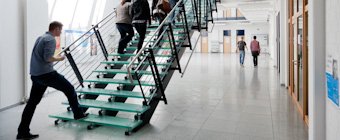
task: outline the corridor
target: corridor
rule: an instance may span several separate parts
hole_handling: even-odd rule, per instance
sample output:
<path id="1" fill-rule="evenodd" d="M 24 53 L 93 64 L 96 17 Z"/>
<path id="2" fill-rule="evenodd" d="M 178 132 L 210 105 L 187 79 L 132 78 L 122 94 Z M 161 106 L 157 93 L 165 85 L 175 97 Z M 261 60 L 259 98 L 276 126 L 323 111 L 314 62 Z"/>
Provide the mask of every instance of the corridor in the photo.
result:
<path id="1" fill-rule="evenodd" d="M 31 127 L 31 132 L 40 134 L 39 140 L 58 140 L 62 139 L 67 140 L 114 140 L 121 139 L 170 140 L 174 139 L 183 140 L 191 139 L 210 140 L 308 140 L 308 135 L 307 128 L 285 88 L 280 86 L 277 71 L 272 65 L 269 56 L 261 54 L 259 58 L 259 65 L 257 69 L 252 66 L 251 54 L 246 54 L 245 67 L 240 67 L 238 63 L 238 54 L 207 54 L 195 53 L 192 57 L 184 77 L 176 71 L 165 92 L 168 100 L 168 106 L 161 102 L 152 118 L 150 124 L 130 136 L 124 136 L 124 129 L 103 126 L 90 131 L 86 129 L 87 124 L 74 122 L 61 124 L 58 126 L 54 126 L 54 119 L 48 117 L 49 114 L 66 110 L 65 106 L 61 105 L 60 102 L 66 99 L 61 93 L 47 93 L 39 105 L 34 116 Z M 0 112 L 0 140 L 4 140 L 15 139 L 16 131 L 24 105 L 22 105 Z M 181 65 L 183 68 L 191 53 L 185 53 L 181 61 Z"/>

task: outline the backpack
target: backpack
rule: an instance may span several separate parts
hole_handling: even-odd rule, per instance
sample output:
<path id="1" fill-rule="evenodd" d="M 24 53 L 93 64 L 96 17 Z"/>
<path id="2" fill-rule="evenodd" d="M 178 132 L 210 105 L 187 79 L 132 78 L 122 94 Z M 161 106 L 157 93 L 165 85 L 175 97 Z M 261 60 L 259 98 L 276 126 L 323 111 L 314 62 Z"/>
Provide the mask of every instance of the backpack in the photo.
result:
<path id="1" fill-rule="evenodd" d="M 169 0 L 158 0 L 157 6 L 156 4 L 157 9 L 161 9 L 162 10 L 166 13 L 169 13 L 171 10 L 171 6 L 169 2 Z"/>

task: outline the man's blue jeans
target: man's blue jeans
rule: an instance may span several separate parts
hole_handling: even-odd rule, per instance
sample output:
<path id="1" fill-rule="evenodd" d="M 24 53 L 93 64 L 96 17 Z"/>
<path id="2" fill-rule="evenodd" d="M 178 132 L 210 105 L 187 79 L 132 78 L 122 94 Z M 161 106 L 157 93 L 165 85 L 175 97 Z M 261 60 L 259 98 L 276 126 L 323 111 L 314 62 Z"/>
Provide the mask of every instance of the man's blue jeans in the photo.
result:
<path id="1" fill-rule="evenodd" d="M 38 76 L 31 76 L 32 82 L 32 86 L 30 94 L 30 97 L 27 103 L 23 112 L 21 122 L 18 129 L 18 134 L 28 134 L 30 130 L 29 127 L 30 124 L 37 105 L 39 104 L 47 87 L 52 87 L 63 92 L 66 96 L 71 107 L 74 115 L 76 117 L 83 115 L 83 111 L 79 106 L 77 95 L 74 88 L 72 84 L 61 75 L 55 71 L 49 73 Z"/>
<path id="2" fill-rule="evenodd" d="M 173 10 L 173 9 L 177 3 L 179 1 L 177 0 L 169 0 L 170 5 L 172 10 Z M 176 12 L 175 10 L 171 16 L 170 14 L 171 20 L 174 20 L 174 17 L 176 13 Z M 175 23 L 175 21 L 172 22 Z"/>
<path id="3" fill-rule="evenodd" d="M 240 64 L 244 65 L 242 64 L 244 64 L 245 52 L 244 50 L 240 50 Z"/>

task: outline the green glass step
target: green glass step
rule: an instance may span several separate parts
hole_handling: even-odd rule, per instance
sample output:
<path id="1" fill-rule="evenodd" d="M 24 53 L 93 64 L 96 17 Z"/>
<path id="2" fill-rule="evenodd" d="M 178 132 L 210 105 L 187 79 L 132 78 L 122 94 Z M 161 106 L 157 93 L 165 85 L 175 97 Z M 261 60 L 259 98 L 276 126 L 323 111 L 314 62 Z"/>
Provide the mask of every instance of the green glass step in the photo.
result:
<path id="1" fill-rule="evenodd" d="M 162 48 L 154 47 L 156 48 L 151 48 L 155 50 L 156 49 L 165 50 L 169 50 L 172 48 L 168 47 L 160 47 Z M 135 50 L 138 48 L 136 47 L 127 47 L 126 50 Z M 148 49 L 147 47 L 146 49 Z"/>
<path id="2" fill-rule="evenodd" d="M 175 25 L 180 25 L 178 26 L 185 24 L 182 22 L 176 22 Z M 152 26 L 159 26 L 161 24 L 155 23 L 153 24 L 150 25 Z"/>
<path id="3" fill-rule="evenodd" d="M 133 53 L 126 53 L 122 54 L 116 53 L 111 53 L 113 54 L 109 54 L 109 56 L 115 56 L 128 57 L 132 57 L 137 55 Z M 155 57 L 170 57 L 173 55 L 168 55 L 158 54 L 154 54 Z"/>
<path id="4" fill-rule="evenodd" d="M 111 90 L 95 88 L 82 88 L 75 91 L 81 94 L 85 94 L 98 95 L 104 95 L 120 97 L 126 97 L 139 98 L 143 98 L 143 96 L 141 92 L 137 92 L 121 90 Z M 148 95 L 144 96 L 148 99 L 152 98 Z"/>
<path id="5" fill-rule="evenodd" d="M 99 73 L 103 73 L 116 74 L 128 74 L 127 70 L 115 69 L 104 69 L 102 70 L 94 70 L 93 72 Z M 137 73 L 139 74 L 152 75 L 152 72 L 150 71 L 146 71 L 142 70 L 144 71 L 138 71 Z M 168 73 L 164 72 L 162 72 L 158 74 L 162 75 L 166 75 Z M 135 73 L 135 71 L 131 71 L 131 73 Z"/>
<path id="6" fill-rule="evenodd" d="M 182 33 L 178 34 L 172 34 L 175 36 L 186 36 L 186 34 L 185 33 Z M 154 36 L 154 34 L 148 34 L 145 36 Z M 165 36 L 167 36 L 167 34 L 162 35 Z"/>
<path id="7" fill-rule="evenodd" d="M 126 65 L 131 63 L 131 61 L 104 61 L 100 63 L 103 64 L 115 64 L 122 65 Z M 157 65 L 162 66 L 172 65 L 170 64 L 172 63 L 157 63 Z M 141 63 L 135 62 L 134 65 L 138 65 Z M 143 62 L 143 64 L 150 64 L 147 62 Z"/>
<path id="8" fill-rule="evenodd" d="M 151 107 L 147 106 L 146 106 L 134 104 L 129 103 L 113 102 L 104 101 L 87 99 L 80 99 L 78 101 L 81 107 L 92 108 L 96 108 L 106 110 L 117 111 L 121 111 L 139 113 L 143 113 L 149 109 Z M 69 105 L 69 103 L 68 102 L 64 102 L 61 104 Z"/>
<path id="9" fill-rule="evenodd" d="M 157 29 L 158 28 L 148 28 L 147 31 L 153 31 Z M 173 30 L 183 30 L 183 28 L 173 28 Z"/>
<path id="10" fill-rule="evenodd" d="M 92 114 L 90 114 L 87 118 L 79 120 L 77 121 L 86 122 L 102 125 L 117 127 L 122 128 L 126 128 L 130 130 L 134 129 L 142 123 L 142 120 L 135 120 L 124 118 L 108 116 L 103 115 L 103 116 L 96 115 Z M 71 112 L 63 112 L 65 113 L 61 113 L 53 115 L 49 115 L 49 117 L 64 120 L 74 120 L 73 117 L 73 113 Z"/>
<path id="11" fill-rule="evenodd" d="M 95 79 L 87 79 L 83 81 L 86 82 L 92 82 L 96 83 L 111 84 L 117 84 L 132 85 L 139 85 L 137 80 L 133 80 L 133 83 L 130 82 L 130 80 L 113 79 L 107 78 L 97 78 Z M 152 82 L 140 81 L 142 86 L 155 86 L 155 83 Z"/>
<path id="12" fill-rule="evenodd" d="M 150 42 L 148 41 L 152 42 L 156 42 L 156 40 L 150 40 L 152 41 L 148 40 L 144 40 L 144 42 Z M 138 40 L 134 40 L 130 42 L 134 43 L 138 43 L 140 41 Z M 186 40 L 175 40 L 175 42 L 183 42 Z M 168 40 L 162 40 L 159 42 L 171 42 Z"/>

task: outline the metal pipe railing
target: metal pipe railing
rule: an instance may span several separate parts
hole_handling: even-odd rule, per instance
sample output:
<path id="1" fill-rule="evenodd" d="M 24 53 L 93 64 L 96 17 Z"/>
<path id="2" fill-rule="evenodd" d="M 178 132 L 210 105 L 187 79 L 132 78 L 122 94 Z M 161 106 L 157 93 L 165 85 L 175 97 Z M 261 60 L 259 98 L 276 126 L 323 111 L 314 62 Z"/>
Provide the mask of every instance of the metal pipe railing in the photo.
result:
<path id="1" fill-rule="evenodd" d="M 92 30 L 108 18 L 113 14 L 116 14 L 116 10 L 115 8 L 113 12 L 112 12 L 102 20 L 100 22 L 95 25 L 81 36 L 76 40 L 61 51 L 56 55 L 60 55 L 68 50 L 70 50 L 68 49 L 72 46 L 86 35 L 86 34 L 91 32 L 91 30 Z"/>
<path id="2" fill-rule="evenodd" d="M 171 14 L 175 14 L 176 9 L 180 7 L 178 6 L 181 5 L 183 1 L 184 0 L 179 0 L 173 8 L 164 19 L 163 21 L 158 27 L 155 31 L 155 32 L 147 42 L 140 50 L 127 66 L 128 77 L 129 77 L 131 83 L 133 83 L 132 70 L 134 64 L 139 57 L 143 55 L 143 50 L 145 50 L 149 45 L 152 41 L 152 38 L 159 35 L 157 33 L 161 30 L 166 23 L 170 23 L 169 22 L 169 18 L 172 18 L 173 15 Z M 149 48 L 154 48 L 157 43 L 155 43 Z M 170 20 L 170 22 L 171 22 L 176 19 L 174 18 Z M 176 17 L 180 12 L 173 16 Z M 143 62 L 142 60 L 141 63 Z M 158 39 L 160 39 L 159 37 Z"/>

